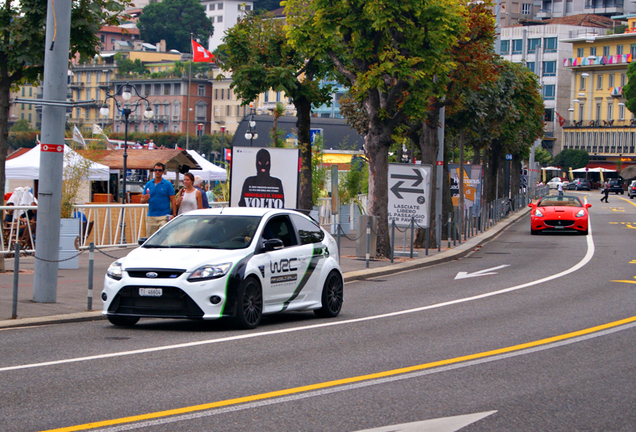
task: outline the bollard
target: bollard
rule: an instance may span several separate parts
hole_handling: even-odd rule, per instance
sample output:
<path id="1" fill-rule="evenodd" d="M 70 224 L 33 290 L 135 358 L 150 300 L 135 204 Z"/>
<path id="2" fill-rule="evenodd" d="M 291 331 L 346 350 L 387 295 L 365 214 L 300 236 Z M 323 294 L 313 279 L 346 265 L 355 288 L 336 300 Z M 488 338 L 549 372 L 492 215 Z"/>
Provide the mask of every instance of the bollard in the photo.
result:
<path id="1" fill-rule="evenodd" d="M 441 225 L 442 219 L 441 212 L 439 216 L 437 219 L 438 225 L 436 226 L 439 226 L 439 230 L 435 230 L 440 233 L 437 239 L 438 252 L 441 252 Z"/>
<path id="2" fill-rule="evenodd" d="M 414 238 L 414 217 L 412 217 L 411 220 L 411 236 L 410 253 L 410 257 L 412 260 L 413 256 Z"/>
<path id="3" fill-rule="evenodd" d="M 450 249 L 451 245 L 451 232 L 452 216 L 452 212 L 449 212 L 448 219 L 448 233 L 447 237 L 448 243 L 448 249 Z"/>
<path id="4" fill-rule="evenodd" d="M 394 255 L 395 235 L 395 220 L 392 220 L 391 231 L 391 263 L 394 263 Z"/>
<path id="5" fill-rule="evenodd" d="M 429 233 L 430 227 L 427 227 L 425 231 L 425 255 L 428 256 L 429 244 L 428 245 L 429 239 Z"/>
<path id="6" fill-rule="evenodd" d="M 13 287 L 13 291 L 12 312 L 11 319 L 16 319 L 17 317 L 18 288 L 19 274 L 19 262 L 20 244 L 16 241 L 14 252 L 14 264 Z"/>
<path id="7" fill-rule="evenodd" d="M 341 240 L 340 233 L 340 218 L 338 213 L 337 226 L 336 224 L 337 230 L 337 240 L 338 256 L 338 260 L 340 263 L 340 254 L 341 256 L 340 249 Z"/>
<path id="8" fill-rule="evenodd" d="M 368 219 L 367 223 L 366 236 L 366 268 L 369 268 L 370 252 L 370 230 L 371 232 L 370 226 L 370 222 Z"/>
<path id="9" fill-rule="evenodd" d="M 88 283 L 87 306 L 87 310 L 90 311 L 92 310 L 93 284 L 93 280 L 94 258 L 94 252 L 95 246 L 93 241 L 89 245 L 89 255 L 88 278 Z"/>

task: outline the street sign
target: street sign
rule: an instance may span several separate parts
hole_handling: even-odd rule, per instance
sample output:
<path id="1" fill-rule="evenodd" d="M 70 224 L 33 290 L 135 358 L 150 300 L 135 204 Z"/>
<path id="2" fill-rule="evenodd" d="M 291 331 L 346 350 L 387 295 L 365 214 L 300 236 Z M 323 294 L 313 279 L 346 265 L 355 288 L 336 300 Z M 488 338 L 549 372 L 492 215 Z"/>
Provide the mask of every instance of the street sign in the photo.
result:
<path id="1" fill-rule="evenodd" d="M 320 134 L 321 136 L 323 133 L 323 129 L 321 128 L 310 128 L 310 142 L 313 144 L 315 141 L 316 136 Z"/>
<path id="2" fill-rule="evenodd" d="M 417 227 L 425 228 L 430 226 L 430 206 L 432 166 L 428 165 L 396 164 L 389 164 L 388 181 L 389 199 L 388 205 L 389 225 L 394 220 L 397 226 L 405 227 L 410 226 L 413 217 Z"/>

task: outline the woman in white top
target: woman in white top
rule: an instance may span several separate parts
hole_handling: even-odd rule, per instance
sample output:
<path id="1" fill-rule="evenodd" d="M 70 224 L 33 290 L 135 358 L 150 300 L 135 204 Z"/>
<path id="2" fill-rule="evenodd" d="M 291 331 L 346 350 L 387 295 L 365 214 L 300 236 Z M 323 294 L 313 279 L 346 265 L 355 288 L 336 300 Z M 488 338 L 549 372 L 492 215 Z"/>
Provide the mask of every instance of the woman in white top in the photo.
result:
<path id="1" fill-rule="evenodd" d="M 190 173 L 185 173 L 183 183 L 184 181 L 184 186 L 179 193 L 176 199 L 176 203 L 179 215 L 194 210 L 202 208 L 202 201 L 201 192 L 193 186 L 194 176 Z"/>

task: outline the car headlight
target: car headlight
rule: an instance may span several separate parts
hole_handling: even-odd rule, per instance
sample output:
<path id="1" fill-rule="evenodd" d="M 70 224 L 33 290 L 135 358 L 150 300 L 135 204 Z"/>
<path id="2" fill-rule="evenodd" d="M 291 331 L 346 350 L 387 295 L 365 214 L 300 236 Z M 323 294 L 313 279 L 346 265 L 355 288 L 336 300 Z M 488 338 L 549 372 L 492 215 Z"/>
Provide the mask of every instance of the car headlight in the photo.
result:
<path id="1" fill-rule="evenodd" d="M 187 279 L 187 280 L 191 282 L 207 280 L 212 279 L 219 278 L 227 274 L 231 267 L 233 263 L 222 263 L 224 264 L 212 265 L 206 265 L 199 268 L 193 272 Z"/>
<path id="2" fill-rule="evenodd" d="M 542 212 L 538 209 L 536 209 L 535 212 L 535 216 L 539 217 L 543 217 L 544 216 Z"/>
<path id="3" fill-rule="evenodd" d="M 121 261 L 117 260 L 111 264 L 107 270 L 107 276 L 113 279 L 117 280 L 121 280 L 123 271 L 122 270 L 122 266 Z"/>
<path id="4" fill-rule="evenodd" d="M 575 217 L 581 217 L 585 216 L 585 212 L 582 208 L 580 211 L 576 213 Z"/>

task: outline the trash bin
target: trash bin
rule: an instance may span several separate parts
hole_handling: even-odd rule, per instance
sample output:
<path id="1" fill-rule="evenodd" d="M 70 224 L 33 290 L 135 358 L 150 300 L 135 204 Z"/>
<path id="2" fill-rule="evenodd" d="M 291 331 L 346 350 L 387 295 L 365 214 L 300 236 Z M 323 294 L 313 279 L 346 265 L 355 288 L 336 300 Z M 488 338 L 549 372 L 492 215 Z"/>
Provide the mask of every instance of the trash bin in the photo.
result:
<path id="1" fill-rule="evenodd" d="M 371 231 L 369 235 L 369 248 L 370 258 L 375 258 L 377 246 L 377 219 L 375 216 L 367 215 L 362 215 L 358 216 L 357 233 L 358 238 L 356 242 L 356 255 L 358 259 L 366 259 L 367 247 L 367 235 L 366 231 L 367 227 L 367 222 L 370 222 Z"/>

